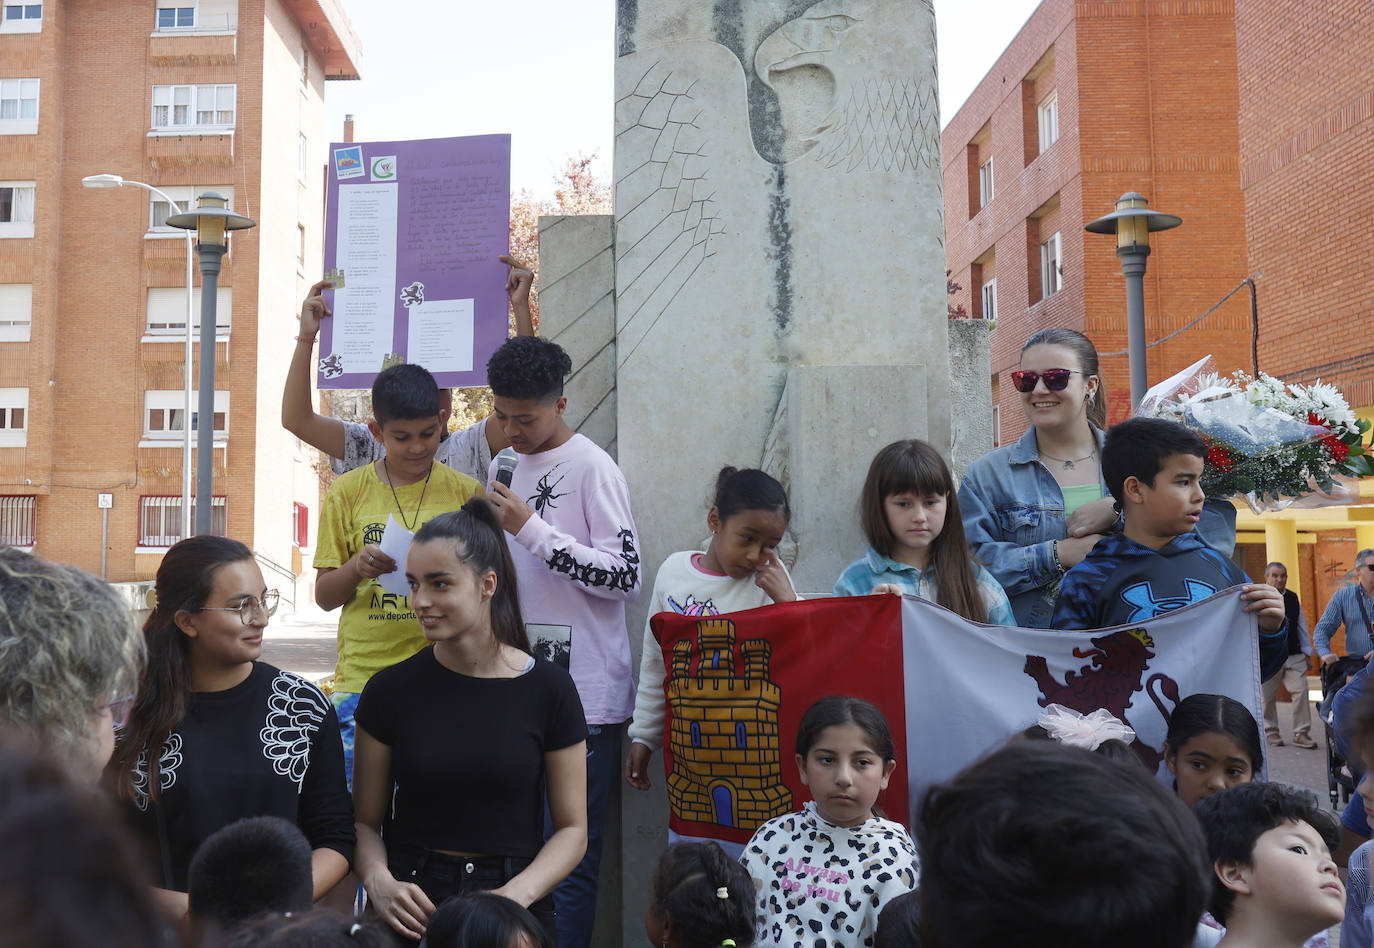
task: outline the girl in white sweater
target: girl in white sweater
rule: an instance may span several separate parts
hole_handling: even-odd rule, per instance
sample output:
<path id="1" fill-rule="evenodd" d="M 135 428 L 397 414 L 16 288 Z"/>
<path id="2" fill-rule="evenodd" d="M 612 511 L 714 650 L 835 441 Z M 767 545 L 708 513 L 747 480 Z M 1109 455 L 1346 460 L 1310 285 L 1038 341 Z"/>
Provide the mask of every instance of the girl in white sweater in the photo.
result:
<path id="1" fill-rule="evenodd" d="M 706 518 L 712 537 L 706 552 L 684 551 L 671 554 L 657 572 L 648 616 L 670 611 L 693 616 L 712 616 L 798 599 L 787 571 L 775 551 L 789 525 L 790 511 L 785 491 L 778 481 L 761 470 L 726 467 L 718 474 L 714 502 Z M 626 761 L 625 778 L 634 789 L 647 790 L 651 786 L 647 767 L 654 750 L 662 747 L 666 714 L 664 684 L 666 670 L 661 650 L 646 618 L 636 704 L 628 733 L 633 742 Z"/>

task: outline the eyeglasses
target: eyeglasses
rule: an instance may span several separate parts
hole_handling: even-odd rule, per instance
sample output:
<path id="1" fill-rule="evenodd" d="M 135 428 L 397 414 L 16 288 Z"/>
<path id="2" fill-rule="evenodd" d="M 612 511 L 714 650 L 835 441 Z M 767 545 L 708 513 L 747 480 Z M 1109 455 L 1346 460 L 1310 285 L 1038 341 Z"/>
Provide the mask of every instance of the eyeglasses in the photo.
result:
<path id="1" fill-rule="evenodd" d="M 278 590 L 267 590 L 260 600 L 250 596 L 243 599 L 239 606 L 231 607 L 202 607 L 200 611 L 224 611 L 237 612 L 243 625 L 251 625 L 254 612 L 261 609 L 265 617 L 271 617 L 275 612 L 279 604 L 280 596 Z"/>
<path id="2" fill-rule="evenodd" d="M 115 698 L 107 705 L 114 727 L 121 729 L 126 726 L 136 697 L 131 694 Z"/>
<path id="3" fill-rule="evenodd" d="M 1023 370 L 1011 372 L 1011 377 L 1015 388 L 1022 393 L 1030 393 L 1035 389 L 1038 382 L 1043 378 L 1046 388 L 1051 391 L 1063 391 L 1067 386 L 1071 375 L 1083 373 L 1063 368 L 1052 368 L 1040 373 L 1033 371 Z"/>

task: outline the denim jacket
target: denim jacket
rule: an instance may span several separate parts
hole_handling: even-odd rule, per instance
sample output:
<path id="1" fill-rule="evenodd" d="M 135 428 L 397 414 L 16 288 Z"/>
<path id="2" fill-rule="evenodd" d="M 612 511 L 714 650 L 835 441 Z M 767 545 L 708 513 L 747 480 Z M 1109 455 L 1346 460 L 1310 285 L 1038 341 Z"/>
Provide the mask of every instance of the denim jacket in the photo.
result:
<path id="1" fill-rule="evenodd" d="M 1051 543 L 1067 538 L 1062 491 L 1049 470 L 1041 463 L 1033 426 L 1014 444 L 998 448 L 975 461 L 966 472 L 959 490 L 959 503 L 970 549 L 1000 583 L 1010 599 L 1018 625 L 1029 628 L 1048 628 L 1062 575 L 1055 567 Z M 1235 547 L 1235 509 L 1229 501 L 1208 499 L 1196 531 L 1206 544 L 1229 558 Z M 1100 455 L 1106 434 L 1093 428 Z M 1110 496 L 1104 481 L 1100 483 L 1104 496 Z"/>

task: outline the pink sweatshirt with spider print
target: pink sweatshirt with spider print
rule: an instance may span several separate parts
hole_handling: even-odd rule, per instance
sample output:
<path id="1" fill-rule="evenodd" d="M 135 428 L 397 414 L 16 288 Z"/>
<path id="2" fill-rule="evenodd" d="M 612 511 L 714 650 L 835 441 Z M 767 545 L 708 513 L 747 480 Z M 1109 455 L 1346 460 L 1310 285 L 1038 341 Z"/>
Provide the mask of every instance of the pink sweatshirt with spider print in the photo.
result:
<path id="1" fill-rule="evenodd" d="M 625 604 L 638 594 L 641 582 L 639 543 L 631 514 L 627 484 L 617 465 L 602 449 L 578 433 L 561 446 L 538 454 L 521 455 L 510 486 L 535 512 L 509 543 L 517 575 L 521 609 L 534 653 L 569 669 L 583 704 L 588 724 L 618 723 L 630 718 L 634 703 L 629 641 L 625 619 Z M 494 477 L 494 461 L 488 479 Z"/>

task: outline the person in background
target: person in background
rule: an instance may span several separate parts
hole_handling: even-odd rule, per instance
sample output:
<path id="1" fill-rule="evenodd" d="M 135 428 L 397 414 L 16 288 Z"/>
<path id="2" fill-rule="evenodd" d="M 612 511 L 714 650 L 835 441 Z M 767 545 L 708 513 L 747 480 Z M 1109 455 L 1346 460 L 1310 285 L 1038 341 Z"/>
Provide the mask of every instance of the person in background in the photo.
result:
<path id="1" fill-rule="evenodd" d="M 1374 656 L 1374 643 L 1370 642 L 1374 619 L 1374 547 L 1357 552 L 1354 570 L 1355 582 L 1336 591 L 1313 630 L 1314 644 L 1323 664 L 1330 665 L 1338 659 L 1330 642 L 1339 627 L 1345 626 L 1345 655 L 1360 656 L 1367 660 Z"/>
<path id="2" fill-rule="evenodd" d="M 55 753 L 83 779 L 95 781 L 110 758 L 115 742 L 115 727 L 124 724 L 145 658 L 144 643 L 130 610 L 108 584 L 78 569 L 47 562 L 16 549 L 0 547 L 0 724 L 26 735 Z"/>
<path id="3" fill-rule="evenodd" d="M 322 293 L 333 287 L 328 279 L 314 284 L 301 306 L 300 327 L 284 387 L 282 402 L 282 425 L 292 434 L 329 456 L 332 471 L 338 476 L 381 458 L 387 451 L 385 442 L 371 432 L 368 426 L 317 413 L 312 405 L 311 386 L 313 345 L 322 321 L 333 314 Z M 489 417 L 450 435 L 445 428 L 451 408 L 451 389 L 441 390 L 441 440 L 435 460 L 482 483 L 493 456 L 509 444 L 501 426 Z M 534 336 L 529 298 L 534 276 L 518 259 L 504 255 L 499 258 L 510 267 L 506 287 L 518 335 Z"/>
<path id="4" fill-rule="evenodd" d="M 1292 717 L 1293 734 L 1292 743 L 1299 748 L 1314 749 L 1318 746 L 1310 735 L 1312 716 L 1309 702 L 1307 681 L 1308 661 L 1313 649 L 1306 622 L 1298 596 L 1287 588 L 1288 571 L 1282 562 L 1270 562 L 1266 568 L 1265 581 L 1283 595 L 1286 619 L 1287 639 L 1287 657 L 1281 671 L 1263 682 L 1265 736 L 1270 745 L 1283 746 L 1277 715 L 1277 694 L 1281 683 L 1287 689 L 1293 702 Z"/>
<path id="5" fill-rule="evenodd" d="M 274 816 L 243 818 L 216 831 L 196 850 L 188 870 L 188 920 L 193 943 L 205 948 L 213 948 L 230 939 L 236 929 L 263 913 L 303 913 L 313 908 L 312 851 L 308 840 L 293 822 Z"/>

